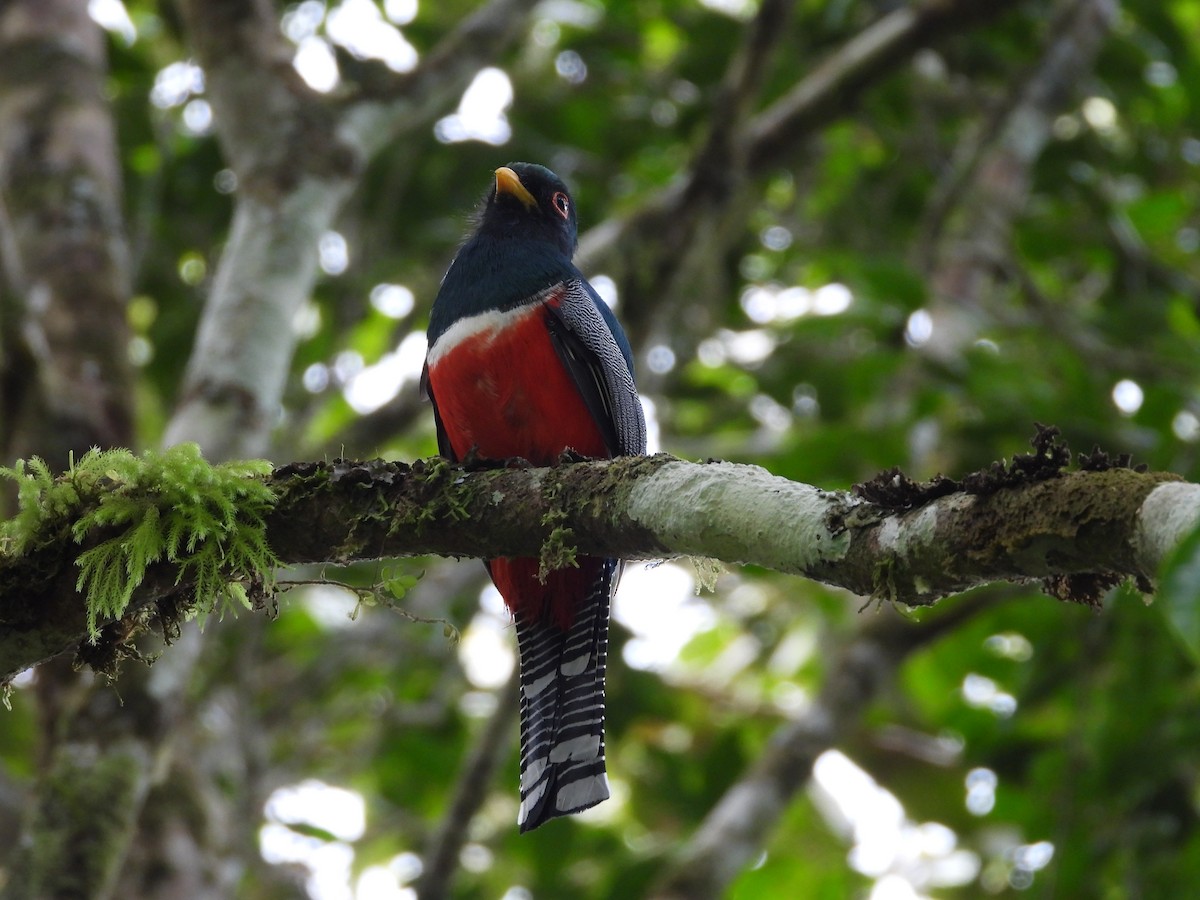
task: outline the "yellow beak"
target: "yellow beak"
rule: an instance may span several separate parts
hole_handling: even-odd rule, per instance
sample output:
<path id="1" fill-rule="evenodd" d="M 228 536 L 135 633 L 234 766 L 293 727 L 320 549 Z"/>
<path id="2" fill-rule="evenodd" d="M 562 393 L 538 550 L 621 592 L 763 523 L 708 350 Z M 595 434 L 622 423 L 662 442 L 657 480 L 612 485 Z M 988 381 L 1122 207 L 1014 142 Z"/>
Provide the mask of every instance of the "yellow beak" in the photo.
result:
<path id="1" fill-rule="evenodd" d="M 526 208 L 531 210 L 537 207 L 537 201 L 529 191 L 524 187 L 516 173 L 510 167 L 499 167 L 495 172 L 497 194 L 504 193 L 510 194 L 520 201 Z"/>

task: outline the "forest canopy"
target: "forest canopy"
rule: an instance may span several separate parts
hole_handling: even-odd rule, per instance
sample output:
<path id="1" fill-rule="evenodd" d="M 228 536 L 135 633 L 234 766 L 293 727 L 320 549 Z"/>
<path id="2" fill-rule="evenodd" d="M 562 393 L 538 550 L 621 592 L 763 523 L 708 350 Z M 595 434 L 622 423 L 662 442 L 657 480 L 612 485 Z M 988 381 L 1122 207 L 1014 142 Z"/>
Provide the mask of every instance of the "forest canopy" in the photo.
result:
<path id="1" fill-rule="evenodd" d="M 303 477 L 342 458 L 373 476 L 438 454 L 431 409 L 418 390 L 431 302 L 497 167 L 519 160 L 546 164 L 569 183 L 581 223 L 576 262 L 627 329 L 654 452 L 748 465 L 832 495 L 894 503 L 896 483 L 945 495 L 1032 465 L 1200 482 L 1200 7 L 1185 0 L 850 2 L 651 0 L 425 0 L 10 0 L 0 13 L 0 466 L 40 457 L 57 474 L 95 447 L 141 454 L 187 444 L 240 476 Z M 0 897 L 781 897 L 1180 896 L 1200 879 L 1199 531 L 1193 530 L 1162 572 L 1077 583 L 1034 578 L 985 584 L 916 608 L 765 567 L 631 562 L 614 605 L 606 738 L 613 797 L 589 812 L 518 835 L 513 624 L 479 561 L 430 555 L 291 565 L 279 569 L 280 594 L 255 581 L 201 621 L 154 620 L 97 673 L 64 655 L 13 678 L 0 717 Z M 1187 532 L 1187 511 L 1160 504 L 1158 514 Z M 1076 543 L 1106 559 L 1104 538 L 1082 533 Z M 90 484 L 120 492 L 115 468 Z"/>

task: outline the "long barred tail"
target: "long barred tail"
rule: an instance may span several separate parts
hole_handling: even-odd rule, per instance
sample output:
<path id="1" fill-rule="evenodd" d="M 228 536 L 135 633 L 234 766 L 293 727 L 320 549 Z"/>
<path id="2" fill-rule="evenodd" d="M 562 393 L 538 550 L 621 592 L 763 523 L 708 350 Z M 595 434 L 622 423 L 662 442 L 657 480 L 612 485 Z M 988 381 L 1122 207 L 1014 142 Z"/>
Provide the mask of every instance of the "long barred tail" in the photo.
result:
<path id="1" fill-rule="evenodd" d="M 520 656 L 520 807 L 518 822 L 521 833 L 537 827 L 549 819 L 587 809 L 609 797 L 604 754 L 604 686 L 610 601 L 620 574 L 620 561 L 605 560 L 584 601 L 578 606 L 568 631 L 539 617 L 524 621 L 518 616 L 516 627 Z"/>

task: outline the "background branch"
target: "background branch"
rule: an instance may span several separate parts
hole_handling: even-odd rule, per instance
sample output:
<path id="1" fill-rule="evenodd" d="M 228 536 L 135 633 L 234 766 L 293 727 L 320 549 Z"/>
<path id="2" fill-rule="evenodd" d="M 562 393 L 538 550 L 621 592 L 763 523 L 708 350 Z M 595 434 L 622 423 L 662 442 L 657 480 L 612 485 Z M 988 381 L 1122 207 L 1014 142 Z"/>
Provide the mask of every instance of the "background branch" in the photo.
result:
<path id="1" fill-rule="evenodd" d="M 91 447 L 133 444 L 133 384 L 126 307 L 130 286 L 129 257 L 122 216 L 122 172 L 107 84 L 109 76 L 104 39 L 82 3 L 65 0 L 18 0 L 0 5 L 0 261 L 6 278 L 0 297 L 0 446 L 5 458 L 37 454 L 57 467 Z M 164 722 L 149 716 L 116 716 L 112 697 L 93 690 L 95 679 L 64 664 L 45 666 L 38 679 L 37 786 L 26 795 L 25 813 L 9 819 L 22 833 L 0 849 L 0 893 L 15 897 L 84 895 L 102 898 L 112 891 L 155 771 L 154 732 Z M 141 686 L 135 676 L 127 688 L 134 697 Z M 0 496 L 0 507 L 10 507 L 11 495 Z"/>
<path id="2" fill-rule="evenodd" d="M 493 694 L 496 706 L 476 738 L 456 780 L 456 788 L 447 811 L 426 850 L 422 874 L 413 887 L 419 900 L 439 900 L 450 895 L 451 886 L 459 865 L 460 854 L 468 839 L 470 823 L 486 799 L 488 790 L 501 763 L 510 757 L 519 701 L 519 670 L 515 666 L 507 684 Z"/>
<path id="3" fill-rule="evenodd" d="M 689 305 L 683 320 L 692 333 L 702 332 L 708 320 L 690 297 L 689 288 L 714 278 L 713 268 L 740 234 L 752 199 L 746 179 L 759 179 L 787 160 L 793 164 L 804 143 L 823 127 L 851 112 L 863 92 L 883 81 L 918 50 L 959 34 L 1018 6 L 1015 0 L 983 4 L 962 0 L 914 4 L 892 11 L 847 41 L 809 71 L 794 87 L 724 140 L 727 158 L 743 161 L 744 178 L 711 166 L 713 139 L 695 159 L 686 175 L 646 201 L 632 213 L 603 223 L 581 235 L 578 260 L 584 271 L 602 271 L 616 280 L 623 296 L 631 298 L 623 316 L 635 337 L 648 333 L 658 341 L 672 334 L 678 341 L 683 304 Z M 743 79 L 735 68 L 727 76 L 727 82 L 752 87 L 758 84 L 758 69 L 751 68 Z M 696 196 L 720 198 L 720 212 L 695 202 Z M 780 13 L 764 3 L 764 20 L 772 23 Z M 699 220 L 704 219 L 707 240 L 694 239 Z M 719 129 L 713 133 L 718 139 L 726 133 Z M 746 46 L 757 45 L 752 36 Z M 739 94 L 741 108 L 747 100 Z"/>
<path id="4" fill-rule="evenodd" d="M 164 443 L 198 442 L 212 460 L 255 457 L 266 453 L 296 344 L 295 315 L 310 295 L 317 276 L 317 248 L 321 235 L 330 229 L 371 157 L 394 132 L 424 126 L 483 64 L 510 45 L 522 29 L 532 3 L 527 0 L 494 0 L 448 35 L 383 106 L 376 100 L 343 107 L 309 88 L 292 67 L 289 46 L 280 32 L 273 4 L 259 0 L 187 1 L 181 5 L 192 44 L 205 73 L 223 150 L 240 183 L 229 238 L 219 261 L 190 360 L 181 400 L 167 428 Z"/>
<path id="5" fill-rule="evenodd" d="M 731 882 L 764 850 L 772 830 L 797 795 L 811 780 L 813 765 L 821 754 L 844 741 L 879 693 L 888 687 L 905 658 L 971 618 L 990 602 L 977 600 L 958 604 L 947 613 L 917 625 L 889 610 L 865 621 L 856 634 L 831 651 L 832 667 L 810 709 L 776 729 L 762 755 L 727 789 L 685 845 L 676 853 L 651 895 L 656 900 L 700 900 L 724 896 Z"/>
<path id="6" fill-rule="evenodd" d="M 0 6 L 0 135 L 0 260 L 6 279 L 0 320 L 3 348 L 0 358 L 0 449 L 6 459 L 39 454 L 57 468 L 65 465 L 69 454 L 94 446 L 128 446 L 132 431 L 132 374 L 126 350 L 130 338 L 124 310 L 129 291 L 129 263 L 121 212 L 122 180 L 111 110 L 101 87 L 107 69 L 103 38 L 82 5 L 71 0 L 21 1 Z"/>
<path id="7" fill-rule="evenodd" d="M 939 361 L 955 363 L 988 323 L 1002 316 L 1005 303 L 990 296 L 1001 284 L 1012 253 L 1011 238 L 1015 220 L 1024 211 L 1030 190 L 1033 166 L 1051 138 L 1053 121 L 1076 99 L 1080 83 L 1118 15 L 1114 0 L 1071 0 L 1061 4 L 1038 65 L 1015 87 L 1002 116 L 981 147 L 961 154 L 968 162 L 965 173 L 952 169 L 926 223 L 932 336 L 922 350 Z"/>

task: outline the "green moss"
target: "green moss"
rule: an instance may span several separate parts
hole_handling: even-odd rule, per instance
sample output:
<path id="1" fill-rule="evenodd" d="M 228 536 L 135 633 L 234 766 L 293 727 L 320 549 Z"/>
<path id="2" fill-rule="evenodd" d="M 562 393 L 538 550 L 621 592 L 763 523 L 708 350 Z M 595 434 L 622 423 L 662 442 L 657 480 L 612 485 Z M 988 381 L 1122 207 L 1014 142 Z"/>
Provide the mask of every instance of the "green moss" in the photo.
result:
<path id="1" fill-rule="evenodd" d="M 244 583 L 271 585 L 278 559 L 267 544 L 264 518 L 274 506 L 276 496 L 260 477 L 271 472 L 270 463 L 261 460 L 213 465 L 204 460 L 196 444 L 183 444 L 164 451 L 150 451 L 138 456 L 126 450 L 90 451 L 56 479 L 42 460 L 20 461 L 12 468 L 0 468 L 0 475 L 18 484 L 18 512 L 0 526 L 0 551 L 15 555 L 70 537 L 79 545 L 96 535 L 112 535 L 77 555 L 77 589 L 85 593 L 89 636 L 95 641 L 100 620 L 120 619 L 151 564 L 164 560 L 178 565 L 177 582 L 193 581 L 195 608 L 203 615 L 218 601 L 248 604 Z"/>
<path id="2" fill-rule="evenodd" d="M 542 545 L 539 560 L 538 580 L 544 583 L 552 571 L 578 566 L 577 555 L 577 548 L 574 544 L 574 531 L 565 524 L 568 520 L 567 510 L 563 508 L 563 498 L 557 489 L 548 486 L 545 493 L 550 507 L 542 518 L 541 524 L 551 530 Z"/>
<path id="3" fill-rule="evenodd" d="M 573 529 L 563 526 L 553 528 L 541 547 L 538 577 L 540 581 L 544 582 L 552 571 L 578 566 L 577 555 L 577 548 L 571 542 L 574 537 Z"/>
<path id="4" fill-rule="evenodd" d="M 16 869 L 16 883 L 10 896 L 37 897 L 86 897 L 105 893 L 115 879 L 134 822 L 133 811 L 138 808 L 137 798 L 143 788 L 145 761 L 134 754 L 117 752 L 86 760 L 64 748 L 44 778 L 40 790 L 41 800 L 35 811 L 30 832 L 36 837 L 23 851 L 24 858 Z"/>
<path id="5" fill-rule="evenodd" d="M 872 573 L 872 584 L 871 599 L 880 602 L 885 601 L 894 602 L 898 594 L 895 582 L 895 561 L 889 558 L 883 558 L 875 566 Z"/>
<path id="6" fill-rule="evenodd" d="M 460 521 L 469 518 L 469 506 L 472 495 L 461 490 L 461 470 L 447 459 L 439 457 L 428 461 L 423 465 L 414 465 L 411 471 L 418 483 L 435 490 L 431 503 L 423 504 L 411 510 L 389 510 L 389 515 L 399 518 L 398 513 L 410 521 L 415 514 L 414 524 L 419 529 L 427 523 L 450 519 Z"/>

